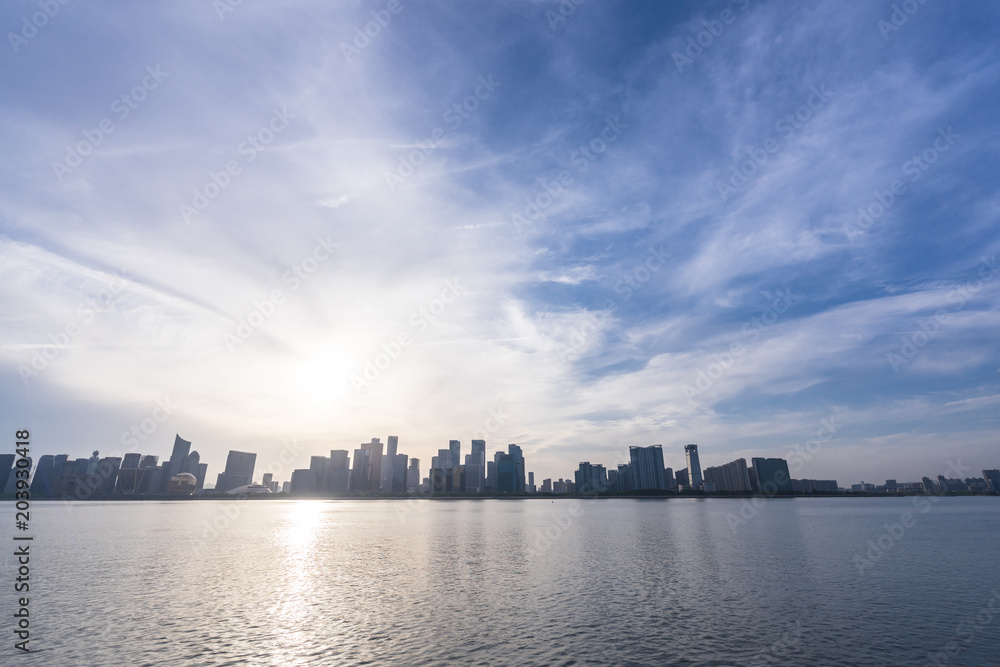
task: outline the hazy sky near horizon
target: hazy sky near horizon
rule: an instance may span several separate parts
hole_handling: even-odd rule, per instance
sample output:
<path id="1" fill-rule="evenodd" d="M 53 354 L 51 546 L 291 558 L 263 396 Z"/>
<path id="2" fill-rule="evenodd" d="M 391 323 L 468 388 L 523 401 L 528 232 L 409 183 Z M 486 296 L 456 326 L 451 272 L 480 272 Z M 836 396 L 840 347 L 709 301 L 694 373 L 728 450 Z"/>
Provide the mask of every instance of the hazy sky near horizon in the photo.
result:
<path id="1" fill-rule="evenodd" d="M 15 428 L 31 428 L 35 455 L 141 452 L 168 457 L 175 433 L 193 442 L 214 481 L 230 448 L 258 452 L 257 471 L 285 480 L 311 456 L 396 433 L 402 452 L 421 458 L 423 471 L 449 439 L 486 438 L 489 453 L 518 442 L 536 479 L 568 477 L 582 459 L 614 466 L 632 445 L 664 444 L 667 466 L 682 468 L 684 443 L 699 443 L 703 467 L 750 456 L 784 456 L 832 422 L 835 427 L 796 477 L 875 481 L 936 476 L 958 458 L 974 472 L 1000 466 L 1000 325 L 998 105 L 1000 5 L 984 2 L 563 2 L 217 2 L 67 4 L 8 1 L 0 11 L 3 30 L 0 209 L 0 408 L 11 448 Z"/>

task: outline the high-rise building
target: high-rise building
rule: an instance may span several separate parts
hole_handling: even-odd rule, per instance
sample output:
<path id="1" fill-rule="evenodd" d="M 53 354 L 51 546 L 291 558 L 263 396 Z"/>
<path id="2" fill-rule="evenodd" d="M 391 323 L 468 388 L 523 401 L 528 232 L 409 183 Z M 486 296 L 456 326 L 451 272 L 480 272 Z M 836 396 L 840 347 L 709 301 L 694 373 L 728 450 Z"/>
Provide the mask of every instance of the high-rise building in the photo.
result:
<path id="1" fill-rule="evenodd" d="M 369 481 L 368 490 L 377 492 L 379 488 L 381 477 L 381 468 L 383 449 L 383 445 L 379 438 L 372 438 L 371 442 L 362 444 L 361 447 L 368 450 L 370 453 L 369 457 L 370 469 L 368 476 Z"/>
<path id="2" fill-rule="evenodd" d="M 629 446 L 630 461 L 628 471 L 629 479 L 628 483 L 632 490 L 638 491 L 651 490 L 657 490 L 662 491 L 666 490 L 666 482 L 664 476 L 664 464 L 661 444 L 647 447 Z"/>
<path id="3" fill-rule="evenodd" d="M 392 464 L 391 487 L 386 490 L 387 493 L 402 493 L 406 491 L 408 455 L 402 454 L 398 454 L 393 457 Z"/>
<path id="4" fill-rule="evenodd" d="M 0 494 L 2 494 L 6 488 L 8 480 L 13 473 L 15 457 L 15 454 L 0 454 Z"/>
<path id="5" fill-rule="evenodd" d="M 175 440 L 169 462 L 167 478 L 168 480 L 175 475 L 186 471 L 185 466 L 186 460 L 190 452 L 191 442 L 182 439 L 179 434 L 175 434 Z"/>
<path id="6" fill-rule="evenodd" d="M 365 491 L 369 489 L 370 485 L 370 474 L 371 466 L 370 462 L 371 450 L 364 448 L 358 448 L 354 450 L 349 485 L 350 491 Z"/>
<path id="7" fill-rule="evenodd" d="M 471 452 L 466 458 L 466 482 L 468 491 L 477 493 L 485 490 L 486 480 L 486 444 L 485 440 L 471 440 Z"/>
<path id="8" fill-rule="evenodd" d="M 668 467 L 669 468 L 665 468 L 664 473 L 665 480 L 668 490 L 675 491 L 678 489 L 677 482 L 673 469 Z"/>
<path id="9" fill-rule="evenodd" d="M 419 459 L 410 457 L 407 474 L 406 487 L 407 492 L 415 493 L 419 491 L 421 482 L 420 471 L 420 463 Z"/>
<path id="10" fill-rule="evenodd" d="M 547 478 L 543 480 L 540 493 L 553 493 L 552 482 L 552 478 Z"/>
<path id="11" fill-rule="evenodd" d="M 383 462 L 381 476 L 380 490 L 384 493 L 391 493 L 394 485 L 394 464 L 397 453 L 398 441 L 398 436 L 389 435 L 387 441 L 386 448 L 386 452 L 383 458 Z"/>
<path id="12" fill-rule="evenodd" d="M 196 493 L 201 492 L 204 486 L 205 476 L 207 473 L 207 464 L 201 464 L 200 459 L 200 454 L 196 451 L 192 451 L 187 455 L 182 472 L 183 471 L 194 475 L 196 479 Z"/>
<path id="13" fill-rule="evenodd" d="M 605 492 L 608 488 L 608 476 L 604 466 L 599 464 L 592 464 L 589 462 L 581 462 L 575 472 L 575 484 L 576 492 L 580 494 L 589 494 Z"/>
<path id="14" fill-rule="evenodd" d="M 454 468 L 461 464 L 461 458 L 460 454 L 461 448 L 461 443 L 457 440 L 449 440 L 450 462 L 450 467 Z"/>
<path id="15" fill-rule="evenodd" d="M 793 492 L 787 460 L 779 458 L 766 458 L 754 457 L 752 460 L 757 489 L 762 493 L 769 496 L 778 493 L 789 493 Z"/>
<path id="16" fill-rule="evenodd" d="M 526 475 L 526 471 L 525 462 L 521 448 L 515 444 L 508 444 L 508 454 L 513 459 L 515 466 L 515 493 L 525 493 Z"/>
<path id="17" fill-rule="evenodd" d="M 55 475 L 55 457 L 52 455 L 42 455 L 39 459 L 29 487 L 29 492 L 32 497 L 51 497 L 52 493 L 52 486 Z"/>
<path id="18" fill-rule="evenodd" d="M 497 452 L 497 453 L 492 461 L 488 461 L 486 467 L 486 480 L 484 489 L 488 492 L 496 493 L 497 485 L 497 478 L 496 455 L 502 454 L 502 452 Z"/>
<path id="19" fill-rule="evenodd" d="M 698 452 L 698 446 L 695 444 L 689 444 L 684 446 L 686 457 L 687 467 L 689 479 L 689 485 L 694 489 L 701 489 L 703 482 L 701 467 Z"/>
<path id="20" fill-rule="evenodd" d="M 215 492 L 223 493 L 242 486 L 251 484 L 256 460 L 256 453 L 251 453 L 229 450 L 225 470 L 218 475 Z"/>
<path id="21" fill-rule="evenodd" d="M 445 449 L 439 449 L 437 456 L 437 466 L 433 466 L 433 461 L 432 464 L 433 467 L 439 467 L 443 469 L 450 469 L 454 467 L 452 463 L 452 455 L 450 447 Z"/>
<path id="22" fill-rule="evenodd" d="M 290 483 L 290 492 L 293 494 L 316 494 L 319 490 L 319 483 L 317 471 L 314 467 L 307 469 L 295 469 L 292 473 Z"/>
<path id="23" fill-rule="evenodd" d="M 369 492 L 379 490 L 381 477 L 382 450 L 383 445 L 378 438 L 373 438 L 370 443 L 362 443 L 359 449 L 354 450 L 353 468 L 350 477 L 350 490 Z"/>
<path id="24" fill-rule="evenodd" d="M 512 494 L 517 492 L 517 485 L 516 481 L 517 471 L 517 463 L 511 454 L 502 452 L 496 452 L 494 457 L 495 479 L 493 493 Z"/>
<path id="25" fill-rule="evenodd" d="M 749 472 L 745 459 L 741 458 L 721 466 L 709 467 L 704 470 L 704 482 L 712 482 L 716 491 L 729 492 L 751 492 Z"/>
<path id="26" fill-rule="evenodd" d="M 1000 469 L 984 470 L 982 472 L 988 489 L 995 493 L 1000 493 Z"/>
<path id="27" fill-rule="evenodd" d="M 347 492 L 350 487 L 349 451 L 345 450 L 331 450 L 330 455 L 329 485 L 328 489 L 331 493 L 342 494 Z"/>
<path id="28" fill-rule="evenodd" d="M 675 473 L 675 478 L 679 489 L 684 490 L 689 490 L 690 486 L 687 467 L 683 469 L 679 470 Z"/>

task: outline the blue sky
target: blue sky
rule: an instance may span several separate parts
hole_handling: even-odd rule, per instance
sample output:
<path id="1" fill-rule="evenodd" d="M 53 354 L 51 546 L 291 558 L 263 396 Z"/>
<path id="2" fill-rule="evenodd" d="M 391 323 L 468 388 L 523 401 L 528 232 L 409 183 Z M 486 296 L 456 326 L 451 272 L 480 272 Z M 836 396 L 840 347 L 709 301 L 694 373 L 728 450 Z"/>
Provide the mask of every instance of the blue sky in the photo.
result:
<path id="1" fill-rule="evenodd" d="M 194 442 L 214 479 L 229 448 L 259 452 L 258 469 L 284 479 L 313 455 L 396 433 L 402 450 L 424 463 L 451 439 L 486 438 L 490 452 L 518 442 L 537 477 L 569 477 L 579 460 L 616 464 L 631 445 L 664 444 L 667 465 L 683 468 L 683 443 L 699 443 L 704 466 L 752 456 L 786 456 L 829 423 L 796 476 L 852 482 L 937 476 L 955 459 L 973 471 L 1000 466 L 1000 315 L 997 34 L 1000 10 L 991 3 L 582 2 L 441 2 L 221 2 L 66 4 L 47 17 L 36 2 L 8 2 L 0 13 L 7 41 L 2 72 L 0 239 L 0 413 L 8 429 L 32 428 L 36 453 L 168 453 L 175 432 Z M 123 436 L 138 428 L 139 448 Z"/>

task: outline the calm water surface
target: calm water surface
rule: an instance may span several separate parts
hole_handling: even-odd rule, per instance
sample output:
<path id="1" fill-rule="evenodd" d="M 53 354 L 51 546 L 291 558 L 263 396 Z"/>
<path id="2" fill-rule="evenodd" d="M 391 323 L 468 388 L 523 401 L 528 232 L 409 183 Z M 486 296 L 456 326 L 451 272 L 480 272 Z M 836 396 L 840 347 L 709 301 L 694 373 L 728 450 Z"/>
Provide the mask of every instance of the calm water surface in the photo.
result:
<path id="1" fill-rule="evenodd" d="M 915 507 L 913 498 L 891 499 L 773 499 L 743 523 L 738 500 L 303 501 L 74 503 L 34 502 L 32 508 L 31 654 L 13 651 L 13 562 L 3 557 L 0 664 L 35 665 L 774 665 L 1000 665 L 1000 498 L 949 498 Z M 3 503 L 0 513 L 8 546 L 14 520 L 12 503 Z M 893 527 L 907 511 L 914 514 L 909 526 Z"/>

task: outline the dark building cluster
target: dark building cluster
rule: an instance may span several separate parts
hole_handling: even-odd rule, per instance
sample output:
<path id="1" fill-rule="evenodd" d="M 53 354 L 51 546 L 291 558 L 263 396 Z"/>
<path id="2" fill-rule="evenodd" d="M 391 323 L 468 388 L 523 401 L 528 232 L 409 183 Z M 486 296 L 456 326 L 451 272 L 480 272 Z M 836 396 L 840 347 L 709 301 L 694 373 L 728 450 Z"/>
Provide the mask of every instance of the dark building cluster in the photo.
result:
<path id="1" fill-rule="evenodd" d="M 766 495 L 845 492 L 835 480 L 791 479 L 787 459 L 754 457 L 748 467 L 746 460 L 741 458 L 719 466 L 701 468 L 697 445 L 689 444 L 684 447 L 687 467 L 676 471 L 664 465 L 661 445 L 629 448 L 629 462 L 617 465 L 617 470 L 607 469 L 603 465 L 581 462 L 575 474 L 575 480 L 570 491 L 582 494 L 608 494 L 638 492 L 696 492 L 729 494 L 758 493 Z M 852 485 L 850 492 L 879 494 L 918 493 L 1000 493 L 1000 470 L 982 470 L 983 478 L 947 479 L 940 474 L 936 481 L 926 477 L 919 483 L 898 483 L 894 480 L 887 480 L 885 485 L 862 484 Z M 545 480 L 542 487 L 545 492 L 551 480 Z"/>
<path id="2" fill-rule="evenodd" d="M 208 464 L 203 464 L 197 451 L 191 451 L 191 443 L 177 435 L 170 460 L 160 464 L 156 455 L 145 455 L 138 453 L 127 453 L 120 457 L 116 456 L 100 457 L 98 450 L 89 458 L 69 459 L 68 455 L 43 455 L 37 460 L 29 489 L 32 496 L 39 498 L 67 498 L 84 499 L 110 497 L 165 495 L 189 495 L 202 489 Z M 0 470 L 7 471 L 3 456 L 0 457 Z"/>
<path id="3" fill-rule="evenodd" d="M 603 465 L 581 462 L 575 474 L 576 493 L 586 494 L 603 493 L 656 492 L 755 493 L 763 493 L 769 495 L 811 492 L 838 492 L 838 486 L 835 480 L 795 480 L 791 478 L 787 461 L 780 458 L 752 458 L 750 467 L 742 457 L 726 464 L 702 469 L 697 444 L 689 444 L 684 447 L 686 467 L 677 471 L 665 466 L 661 444 L 644 447 L 633 446 L 629 448 L 629 462 L 618 465 L 616 470 L 606 469 Z"/>
<path id="4" fill-rule="evenodd" d="M 214 489 L 204 489 L 207 468 L 189 442 L 176 435 L 170 460 L 160 463 L 157 456 L 132 453 L 101 458 L 96 450 L 90 458 L 69 459 L 68 455 L 42 455 L 35 466 L 29 488 L 32 497 L 82 499 L 200 495 L 204 493 L 249 494 L 289 493 L 306 496 L 436 494 L 512 495 L 539 494 L 566 495 L 704 493 L 785 495 L 789 494 L 850 492 L 872 494 L 928 493 L 1000 493 L 1000 470 L 983 470 L 982 478 L 923 478 L 921 482 L 870 484 L 862 482 L 843 490 L 835 480 L 791 479 L 787 459 L 754 457 L 749 466 L 744 458 L 702 469 L 697 444 L 684 445 L 686 467 L 676 471 L 665 466 L 662 445 L 629 447 L 629 460 L 613 468 L 581 461 L 572 481 L 546 479 L 536 487 L 533 473 L 527 471 L 521 446 L 510 444 L 487 461 L 486 440 L 472 439 L 470 451 L 462 458 L 462 442 L 453 439 L 433 457 L 426 477 L 421 477 L 420 460 L 398 452 L 398 436 L 389 436 L 386 444 L 377 437 L 353 450 L 331 450 L 329 456 L 311 456 L 309 467 L 293 471 L 289 482 L 274 481 L 272 473 L 264 473 L 261 484 L 253 482 L 257 454 L 230 450 L 224 471 L 218 474 Z M 0 495 L 14 495 L 13 454 L 0 455 Z"/>
<path id="5" fill-rule="evenodd" d="M 509 444 L 507 452 L 497 451 L 491 461 L 486 461 L 486 440 L 472 440 L 470 453 L 463 458 L 461 440 L 452 440 L 432 458 L 427 477 L 421 478 L 420 460 L 398 452 L 398 436 L 389 436 L 385 445 L 377 437 L 353 450 L 353 458 L 347 450 L 332 450 L 329 456 L 312 456 L 309 468 L 293 470 L 289 491 L 295 495 L 391 494 L 436 493 L 496 494 L 505 495 L 534 493 L 533 473 L 526 473 L 523 452 L 517 444 Z"/>

